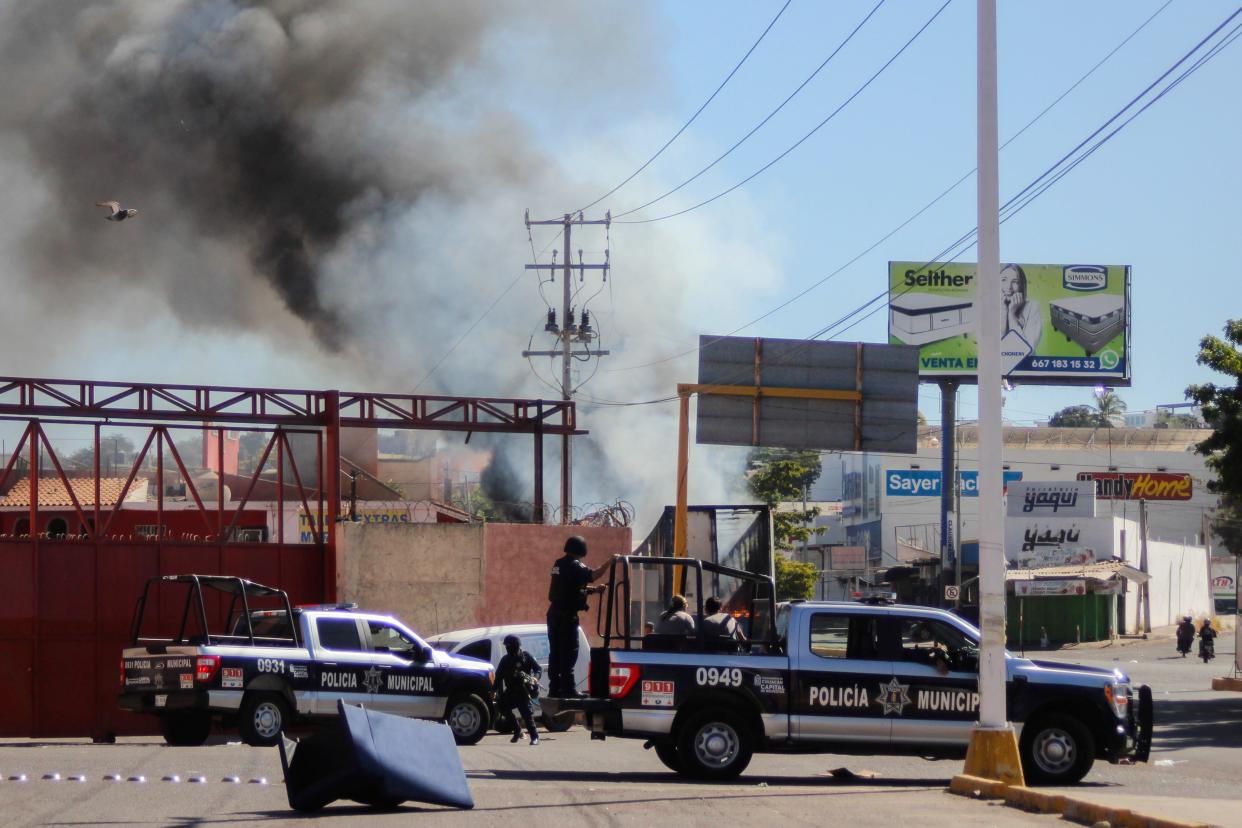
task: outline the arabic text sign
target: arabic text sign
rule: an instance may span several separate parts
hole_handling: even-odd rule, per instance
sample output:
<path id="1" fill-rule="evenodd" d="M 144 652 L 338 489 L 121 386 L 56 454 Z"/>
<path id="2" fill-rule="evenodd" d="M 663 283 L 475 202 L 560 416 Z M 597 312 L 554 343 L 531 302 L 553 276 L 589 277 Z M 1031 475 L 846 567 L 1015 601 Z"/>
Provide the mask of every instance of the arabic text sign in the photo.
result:
<path id="1" fill-rule="evenodd" d="M 1096 497 L 1100 499 L 1186 501 L 1191 499 L 1193 492 L 1192 476 L 1186 473 L 1142 472 L 1082 472 L 1077 475 L 1079 481 L 1094 481 Z"/>
<path id="2" fill-rule="evenodd" d="M 885 492 L 890 497 L 939 497 L 941 493 L 941 472 L 936 470 L 890 469 L 885 472 Z M 961 471 L 959 475 L 960 492 L 963 497 L 978 497 L 978 471 Z M 1007 487 L 1014 482 L 1022 479 L 1022 471 L 1004 471 L 1003 485 Z"/>
<path id="3" fill-rule="evenodd" d="M 1008 516 L 1061 517 L 1095 517 L 1095 489 L 1091 482 L 1073 481 L 1019 481 L 1008 486 Z"/>
<path id="4" fill-rule="evenodd" d="M 1129 267 L 1112 265 L 1004 264 L 1000 275 L 1003 306 L 995 310 L 1002 318 L 1000 350 L 1002 373 L 1028 383 L 1129 385 Z M 926 262 L 889 262 L 889 343 L 918 346 L 920 377 L 956 377 L 972 380 L 977 372 L 977 345 L 976 264 L 968 263 L 926 264 Z"/>
<path id="5" fill-rule="evenodd" d="M 1082 595 L 1086 593 L 1086 581 L 1081 579 L 1061 579 L 1059 580 L 1042 580 L 1014 581 L 1015 597 Z"/>

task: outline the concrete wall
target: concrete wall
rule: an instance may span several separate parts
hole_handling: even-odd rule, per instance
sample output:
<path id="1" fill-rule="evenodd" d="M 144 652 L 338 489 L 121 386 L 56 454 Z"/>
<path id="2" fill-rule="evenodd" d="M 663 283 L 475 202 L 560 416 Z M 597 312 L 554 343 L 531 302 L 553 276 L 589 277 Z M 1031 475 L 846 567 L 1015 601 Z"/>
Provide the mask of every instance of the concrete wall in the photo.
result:
<path id="1" fill-rule="evenodd" d="M 628 528 L 508 524 L 388 524 L 342 523 L 337 526 L 339 600 L 356 602 L 360 607 L 395 614 L 420 634 L 427 635 L 476 626 L 540 622 L 546 617 L 549 573 L 553 561 L 561 555 L 565 538 L 578 533 L 587 539 L 589 550 L 587 561 L 593 568 L 613 554 L 629 553 L 632 535 Z M 589 635 L 595 626 L 594 598 L 591 614 L 583 619 Z"/>
<path id="2" fill-rule="evenodd" d="M 536 525 L 488 523 L 485 532 L 485 591 L 487 599 L 477 615 L 481 625 L 543 622 L 548 608 L 547 596 L 551 566 L 563 553 L 564 539 L 576 534 L 584 537 L 588 544 L 587 564 L 594 568 L 615 554 L 628 554 L 631 550 L 631 532 L 629 528 Z M 582 622 L 589 635 L 595 626 L 596 599 L 591 598 L 591 612 L 582 614 Z"/>
<path id="3" fill-rule="evenodd" d="M 1210 587 L 1208 550 L 1204 547 L 1148 540 L 1148 569 L 1150 574 L 1151 622 L 1153 628 L 1175 624 L 1188 613 L 1197 619 L 1212 613 L 1214 603 Z M 1141 553 L 1140 534 L 1136 521 L 1114 518 L 1116 555 L 1135 568 L 1140 568 Z M 1135 631 L 1141 623 L 1137 585 L 1128 584 L 1126 598 L 1126 630 Z M 1125 535 L 1123 544 L 1121 533 L 1124 528 Z"/>
<path id="4" fill-rule="evenodd" d="M 480 524 L 451 524 L 347 523 L 337 525 L 339 600 L 356 602 L 360 607 L 395 614 L 417 632 L 428 635 L 438 632 L 475 626 L 479 606 L 483 600 L 484 546 L 484 526 Z"/>

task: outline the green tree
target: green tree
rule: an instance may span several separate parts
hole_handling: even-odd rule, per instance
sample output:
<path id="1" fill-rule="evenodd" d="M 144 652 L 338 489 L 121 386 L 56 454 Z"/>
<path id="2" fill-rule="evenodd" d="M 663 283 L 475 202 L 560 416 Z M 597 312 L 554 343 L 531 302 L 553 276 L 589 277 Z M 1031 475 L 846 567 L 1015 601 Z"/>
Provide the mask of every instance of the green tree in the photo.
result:
<path id="1" fill-rule="evenodd" d="M 1155 428 L 1199 428 L 1201 425 L 1200 421 L 1194 416 L 1189 414 L 1173 413 L 1165 409 L 1157 409 L 1156 416 Z"/>
<path id="2" fill-rule="evenodd" d="M 799 502 L 823 471 L 819 453 L 815 451 L 796 451 L 766 448 L 752 450 L 747 460 L 748 472 L 747 488 L 751 495 L 772 508 L 779 504 Z M 805 542 L 818 533 L 811 525 L 820 512 L 816 506 L 803 510 L 773 511 L 774 545 L 779 550 L 791 550 L 796 543 Z"/>
<path id="3" fill-rule="evenodd" d="M 812 598 L 818 572 L 814 564 L 792 560 L 780 553 L 776 553 L 775 562 L 776 577 L 775 582 L 776 598 L 779 602 L 794 599 L 808 599 Z"/>
<path id="4" fill-rule="evenodd" d="M 1204 419 L 1212 430 L 1209 436 L 1196 445 L 1196 451 L 1206 457 L 1206 465 L 1217 476 L 1208 482 L 1208 490 L 1221 496 L 1220 507 L 1214 518 L 1214 528 L 1234 555 L 1242 553 L 1242 349 L 1242 320 L 1228 320 L 1224 327 L 1224 339 L 1209 335 L 1201 340 L 1197 363 L 1229 378 L 1229 385 L 1210 383 L 1188 386 L 1186 396 L 1200 405 Z"/>
<path id="5" fill-rule="evenodd" d="M 1096 413 L 1099 426 L 1108 428 L 1113 426 L 1113 418 L 1121 415 L 1127 408 L 1126 403 L 1110 388 L 1104 388 L 1095 394 Z"/>
<path id="6" fill-rule="evenodd" d="M 100 435 L 101 452 L 100 467 L 102 476 L 110 476 L 118 473 L 127 474 L 136 449 L 131 440 L 123 434 L 113 433 Z M 76 451 L 64 458 L 63 463 L 66 469 L 86 470 L 94 473 L 94 448 L 93 444 Z"/>
<path id="7" fill-rule="evenodd" d="M 1098 415 L 1091 407 L 1084 405 L 1076 405 L 1064 408 L 1053 414 L 1049 421 L 1049 426 L 1070 428 L 1079 427 L 1095 427 L 1099 424 Z"/>

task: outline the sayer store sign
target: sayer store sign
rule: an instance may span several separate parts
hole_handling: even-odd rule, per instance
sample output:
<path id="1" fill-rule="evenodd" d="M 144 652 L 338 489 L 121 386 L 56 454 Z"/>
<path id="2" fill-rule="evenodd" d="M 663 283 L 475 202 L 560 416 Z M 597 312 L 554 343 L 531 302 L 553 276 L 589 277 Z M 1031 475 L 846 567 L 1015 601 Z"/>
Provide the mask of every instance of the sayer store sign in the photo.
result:
<path id="1" fill-rule="evenodd" d="M 941 492 L 941 472 L 933 470 L 911 470 L 891 469 L 885 472 L 886 494 L 890 497 L 939 497 Z M 978 471 L 963 471 L 959 473 L 960 489 L 962 497 L 978 497 Z M 1022 471 L 1004 471 L 1003 485 L 1007 486 L 1022 479 Z"/>
<path id="2" fill-rule="evenodd" d="M 992 311 L 1001 315 L 1000 367 L 1004 375 L 1037 384 L 1086 384 L 1129 385 L 1129 266 L 1089 264 L 1003 264 L 1000 276 L 1003 307 Z M 976 264 L 906 262 L 889 262 L 889 343 L 918 345 L 920 377 L 957 377 L 972 381 L 977 371 L 978 308 L 976 304 Z"/>
<path id="3" fill-rule="evenodd" d="M 1187 501 L 1191 499 L 1193 492 L 1192 478 L 1189 474 L 1181 473 L 1113 472 L 1082 472 L 1077 475 L 1078 481 L 1094 481 L 1097 499 Z"/>

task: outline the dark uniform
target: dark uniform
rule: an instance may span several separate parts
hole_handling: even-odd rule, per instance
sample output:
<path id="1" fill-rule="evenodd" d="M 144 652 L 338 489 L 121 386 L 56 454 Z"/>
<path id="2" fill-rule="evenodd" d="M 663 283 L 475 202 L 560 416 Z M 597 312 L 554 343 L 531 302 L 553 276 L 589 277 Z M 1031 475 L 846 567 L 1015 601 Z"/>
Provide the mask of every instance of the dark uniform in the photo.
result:
<path id="1" fill-rule="evenodd" d="M 575 536 L 566 541 L 566 554 L 557 560 L 552 568 L 547 619 L 549 646 L 549 696 L 561 698 L 577 695 L 574 669 L 579 653 L 579 612 L 588 609 L 587 588 L 593 579 L 593 571 L 572 552 L 580 548 L 583 557 L 587 551 L 585 541 Z"/>
<path id="2" fill-rule="evenodd" d="M 510 712 L 516 710 L 521 717 L 513 720 L 513 742 L 521 739 L 521 725 L 525 724 L 532 744 L 538 744 L 539 738 L 533 718 L 532 697 L 537 695 L 538 681 L 543 671 L 531 655 L 520 648 L 520 640 L 515 642 L 511 647 L 506 637 L 506 654 L 501 659 L 497 668 L 494 684 L 499 709 Z"/>

